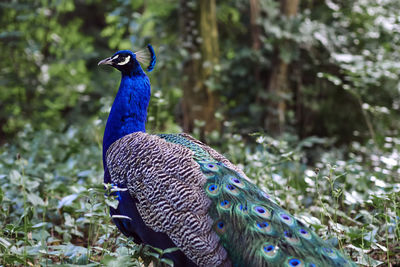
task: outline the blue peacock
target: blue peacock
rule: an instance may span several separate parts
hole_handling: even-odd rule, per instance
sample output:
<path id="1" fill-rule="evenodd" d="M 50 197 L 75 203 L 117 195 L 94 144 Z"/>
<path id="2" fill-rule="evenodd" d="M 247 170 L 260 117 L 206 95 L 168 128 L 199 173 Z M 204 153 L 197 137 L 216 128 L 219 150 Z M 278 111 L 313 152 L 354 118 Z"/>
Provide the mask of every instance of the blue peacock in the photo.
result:
<path id="1" fill-rule="evenodd" d="M 273 199 L 250 181 L 242 171 L 223 156 L 211 148 L 187 134 L 166 134 L 152 135 L 145 132 L 147 110 L 151 94 L 149 79 L 141 67 L 140 63 L 146 65 L 149 72 L 153 69 L 156 61 L 155 52 L 150 44 L 146 49 L 135 53 L 128 50 L 119 51 L 112 56 L 99 62 L 117 68 L 122 75 L 119 89 L 109 115 L 104 133 L 103 146 L 104 182 L 110 183 L 126 190 L 118 193 L 119 206 L 115 209 L 111 208 L 111 215 L 124 215 L 113 219 L 117 226 L 124 235 L 131 237 L 138 243 L 142 243 L 163 249 L 178 247 L 178 251 L 166 254 L 177 266 L 357 266 L 336 249 L 321 239 L 311 230 L 278 205 Z"/>

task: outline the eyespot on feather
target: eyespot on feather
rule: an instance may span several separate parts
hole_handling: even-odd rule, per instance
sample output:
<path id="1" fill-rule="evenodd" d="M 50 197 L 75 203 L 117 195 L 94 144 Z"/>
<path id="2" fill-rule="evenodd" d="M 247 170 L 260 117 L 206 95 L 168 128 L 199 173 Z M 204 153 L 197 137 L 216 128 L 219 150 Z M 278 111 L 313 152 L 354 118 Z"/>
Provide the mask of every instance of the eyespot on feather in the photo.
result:
<path id="1" fill-rule="evenodd" d="M 271 216 L 271 215 L 270 211 L 265 208 L 266 207 L 258 206 L 253 206 L 252 210 L 254 215 L 255 214 L 263 218 L 269 219 Z"/>
<path id="2" fill-rule="evenodd" d="M 213 183 L 214 184 L 208 184 L 206 188 L 206 191 L 209 195 L 214 196 L 218 195 L 220 191 L 218 185 Z"/>
<path id="3" fill-rule="evenodd" d="M 270 224 L 267 222 L 257 222 L 256 225 L 256 229 L 261 232 L 268 234 L 271 234 L 273 231 L 271 224 Z"/>
<path id="4" fill-rule="evenodd" d="M 217 234 L 221 235 L 225 233 L 226 227 L 225 223 L 223 221 L 219 221 L 215 224 L 214 228 L 217 233 Z"/>
<path id="5" fill-rule="evenodd" d="M 232 183 L 233 184 L 237 187 L 240 188 L 245 188 L 245 185 L 242 180 L 234 176 L 232 176 L 231 175 L 230 180 Z"/>
<path id="6" fill-rule="evenodd" d="M 217 162 L 198 162 L 200 163 L 203 170 L 207 172 L 217 172 L 219 170 L 219 166 L 215 163 Z"/>
<path id="7" fill-rule="evenodd" d="M 238 195 L 240 193 L 238 189 L 238 187 L 237 189 L 234 185 L 230 184 L 227 184 L 225 187 L 225 191 L 230 194 L 234 195 Z"/>
<path id="8" fill-rule="evenodd" d="M 298 231 L 301 237 L 307 239 L 307 240 L 311 240 L 312 236 L 310 232 L 303 228 L 300 228 Z"/>
<path id="9" fill-rule="evenodd" d="M 266 243 L 262 245 L 262 252 L 264 256 L 265 257 L 269 260 L 271 260 L 275 258 L 279 255 L 279 247 L 275 246 L 271 244 Z"/>
<path id="10" fill-rule="evenodd" d="M 281 212 L 280 214 L 279 212 L 279 217 L 281 221 L 290 226 L 292 226 L 296 223 L 295 222 L 294 218 L 289 215 L 285 213 Z"/>
<path id="11" fill-rule="evenodd" d="M 227 200 L 223 200 L 222 202 L 221 200 L 219 207 L 224 210 L 229 210 L 231 206 L 231 202 Z"/>
<path id="12" fill-rule="evenodd" d="M 304 262 L 302 260 L 295 258 L 290 258 L 286 261 L 285 266 L 294 267 L 302 267 L 304 266 Z"/>

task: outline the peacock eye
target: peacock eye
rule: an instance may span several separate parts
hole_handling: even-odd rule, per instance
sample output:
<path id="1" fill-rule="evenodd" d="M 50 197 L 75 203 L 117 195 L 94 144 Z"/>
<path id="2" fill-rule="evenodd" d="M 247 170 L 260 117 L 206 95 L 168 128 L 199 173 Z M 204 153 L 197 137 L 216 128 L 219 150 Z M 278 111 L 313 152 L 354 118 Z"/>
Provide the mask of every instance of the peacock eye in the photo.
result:
<path id="1" fill-rule="evenodd" d="M 130 56 L 129 55 L 125 57 L 122 57 L 118 58 L 119 63 L 116 64 L 118 65 L 123 65 L 127 64 L 130 60 Z"/>
<path id="2" fill-rule="evenodd" d="M 255 207 L 256 212 L 260 213 L 261 214 L 265 213 L 267 211 L 262 207 L 259 206 Z"/>
<path id="3" fill-rule="evenodd" d="M 234 177 L 233 176 L 232 181 L 235 183 L 240 183 L 240 180 L 238 178 Z"/>
<path id="4" fill-rule="evenodd" d="M 224 200 L 220 203 L 222 207 L 223 206 L 227 206 L 229 203 L 229 201 L 228 200 Z"/>
<path id="5" fill-rule="evenodd" d="M 272 245 L 268 245 L 270 246 L 264 246 L 264 251 L 269 252 L 273 251 L 275 247 Z"/>
<path id="6" fill-rule="evenodd" d="M 234 190 L 235 188 L 233 185 L 229 184 L 226 186 L 228 190 Z"/>
<path id="7" fill-rule="evenodd" d="M 268 227 L 269 224 L 266 222 L 260 222 L 262 223 L 257 223 L 257 227 L 261 228 L 260 229 Z"/>
<path id="8" fill-rule="evenodd" d="M 209 186 L 209 191 L 213 191 L 217 189 L 217 186 L 213 184 Z"/>
<path id="9" fill-rule="evenodd" d="M 300 260 L 293 258 L 294 259 L 290 259 L 288 263 L 289 263 L 289 266 L 297 266 L 301 265 L 302 262 Z"/>

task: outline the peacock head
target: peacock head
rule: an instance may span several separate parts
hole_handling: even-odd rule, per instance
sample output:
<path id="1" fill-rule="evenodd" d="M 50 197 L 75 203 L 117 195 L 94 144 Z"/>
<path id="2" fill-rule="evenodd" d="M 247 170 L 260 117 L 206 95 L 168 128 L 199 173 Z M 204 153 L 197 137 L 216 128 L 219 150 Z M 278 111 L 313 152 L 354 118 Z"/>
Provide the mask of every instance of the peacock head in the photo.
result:
<path id="1" fill-rule="evenodd" d="M 101 60 L 97 65 L 110 65 L 117 69 L 123 73 L 129 73 L 127 74 L 138 72 L 143 72 L 139 63 L 147 65 L 147 70 L 148 72 L 152 71 L 154 67 L 156 62 L 156 58 L 154 50 L 149 43 L 146 50 L 142 50 L 135 53 L 129 50 L 122 50 L 117 52 L 112 56 L 108 58 Z"/>

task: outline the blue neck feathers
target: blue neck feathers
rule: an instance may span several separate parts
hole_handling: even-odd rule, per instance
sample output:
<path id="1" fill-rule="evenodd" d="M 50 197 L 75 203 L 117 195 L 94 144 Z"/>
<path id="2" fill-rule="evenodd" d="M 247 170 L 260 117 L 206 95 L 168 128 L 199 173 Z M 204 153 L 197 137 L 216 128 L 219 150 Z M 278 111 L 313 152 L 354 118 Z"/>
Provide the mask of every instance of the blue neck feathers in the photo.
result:
<path id="1" fill-rule="evenodd" d="M 112 143 L 126 135 L 136 132 L 145 132 L 145 126 L 147 115 L 147 110 L 150 98 L 151 91 L 150 90 L 150 83 L 147 76 L 140 67 L 135 69 L 133 72 L 129 73 L 122 72 L 122 77 L 119 89 L 111 109 L 107 122 L 104 134 L 103 143 L 103 163 L 106 173 L 106 164 L 105 157 L 108 149 Z"/>

